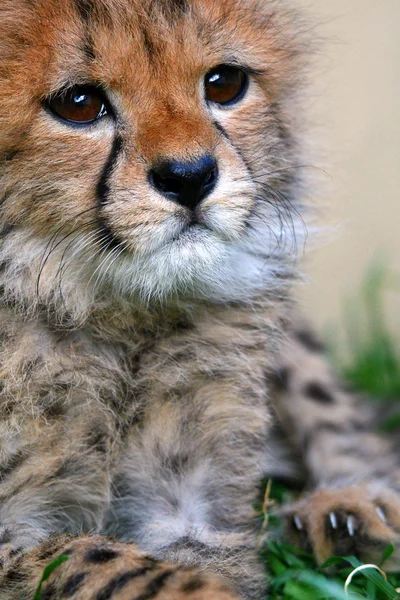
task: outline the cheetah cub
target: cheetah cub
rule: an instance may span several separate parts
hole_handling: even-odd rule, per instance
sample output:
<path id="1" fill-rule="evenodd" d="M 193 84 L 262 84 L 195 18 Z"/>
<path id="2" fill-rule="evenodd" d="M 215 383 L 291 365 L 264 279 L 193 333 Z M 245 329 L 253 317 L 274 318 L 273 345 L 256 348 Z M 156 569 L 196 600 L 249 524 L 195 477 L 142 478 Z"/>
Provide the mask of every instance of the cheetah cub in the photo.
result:
<path id="1" fill-rule="evenodd" d="M 284 2 L 265 0 L 0 0 L 0 336 L 1 340 L 0 505 L 1 600 L 31 600 L 44 566 L 61 553 L 69 557 L 42 587 L 42 599 L 108 600 L 263 599 L 265 578 L 255 553 L 258 526 L 253 510 L 263 476 L 303 478 L 315 487 L 295 505 L 284 509 L 289 532 L 323 561 L 330 553 L 350 550 L 372 559 L 388 542 L 398 542 L 400 515 L 398 468 L 388 446 L 369 430 L 371 418 L 334 380 L 314 339 L 295 322 L 290 296 L 296 244 L 302 244 L 302 150 L 297 97 L 305 48 L 294 17 Z"/>

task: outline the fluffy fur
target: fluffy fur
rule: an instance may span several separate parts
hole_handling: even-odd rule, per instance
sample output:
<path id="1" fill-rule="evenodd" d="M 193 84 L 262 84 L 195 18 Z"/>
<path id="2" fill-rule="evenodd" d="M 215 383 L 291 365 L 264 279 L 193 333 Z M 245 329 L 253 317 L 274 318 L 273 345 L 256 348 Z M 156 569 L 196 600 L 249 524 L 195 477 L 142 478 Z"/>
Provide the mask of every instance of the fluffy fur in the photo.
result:
<path id="1" fill-rule="evenodd" d="M 304 244 L 301 137 L 297 113 L 304 50 L 296 19 L 282 1 L 239 0 L 0 0 L 0 286 L 1 380 L 0 513 L 3 574 L 0 586 L 2 599 L 29 599 L 44 564 L 63 549 L 71 559 L 58 568 L 43 590 L 46 598 L 174 598 L 261 598 L 264 577 L 254 552 L 257 524 L 252 509 L 263 473 L 299 478 L 302 472 L 279 448 L 303 449 L 304 466 L 318 484 L 354 485 L 354 469 L 363 483 L 354 488 L 351 512 L 360 496 L 358 529 L 393 542 L 397 521 L 395 483 L 383 482 L 382 465 L 396 465 L 383 441 L 364 433 L 369 417 L 360 420 L 357 402 L 340 391 L 318 352 L 291 323 L 290 283 L 295 275 L 296 248 Z M 163 196 L 149 184 L 148 172 L 161 159 L 192 161 L 207 153 L 216 158 L 219 174 L 216 188 L 194 211 Z M 90 125 L 78 126 L 62 121 L 47 108 L 50 97 L 78 83 L 101 87 L 112 112 Z M 288 523 L 300 523 L 320 560 L 336 546 L 324 524 L 336 507 L 332 494 L 319 491 L 286 511 Z M 204 74 L 223 63 L 236 64 L 249 72 L 249 89 L 239 103 L 225 108 L 205 102 Z M 340 458 L 343 439 L 352 439 L 372 455 L 367 472 L 360 472 L 357 451 L 350 464 Z M 275 441 L 275 413 L 280 417 L 283 434 Z M 292 340 L 282 358 L 277 358 L 288 339 Z"/>

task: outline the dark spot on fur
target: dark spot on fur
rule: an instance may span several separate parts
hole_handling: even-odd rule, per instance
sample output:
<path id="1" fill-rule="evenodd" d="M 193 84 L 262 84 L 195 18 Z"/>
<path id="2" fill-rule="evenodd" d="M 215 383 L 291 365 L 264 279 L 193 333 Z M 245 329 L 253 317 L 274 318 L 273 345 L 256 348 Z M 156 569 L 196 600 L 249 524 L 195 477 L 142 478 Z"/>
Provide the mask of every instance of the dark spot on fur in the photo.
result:
<path id="1" fill-rule="evenodd" d="M 62 592 L 63 596 L 70 596 L 79 590 L 87 574 L 87 573 L 84 572 L 80 573 L 76 573 L 69 577 L 63 587 Z"/>
<path id="2" fill-rule="evenodd" d="M 73 388 L 74 387 L 72 383 L 60 382 L 56 382 L 55 385 L 55 387 L 59 390 L 63 392 L 67 392 Z"/>
<path id="3" fill-rule="evenodd" d="M 0 206 L 7 201 L 11 194 L 10 192 L 6 192 L 0 196 Z"/>
<path id="4" fill-rule="evenodd" d="M 169 11 L 173 13 L 180 12 L 181 14 L 187 12 L 189 7 L 187 0 L 163 0 L 163 4 L 167 7 Z"/>
<path id="5" fill-rule="evenodd" d="M 179 351 L 173 355 L 173 361 L 177 361 L 180 363 L 187 362 L 195 359 L 196 357 L 196 352 L 192 349 L 187 348 L 183 350 Z"/>
<path id="6" fill-rule="evenodd" d="M 301 344 L 307 349 L 312 352 L 316 352 L 320 353 L 325 351 L 325 346 L 315 337 L 313 333 L 307 330 L 301 330 L 296 332 L 296 337 Z"/>
<path id="7" fill-rule="evenodd" d="M 10 224 L 5 224 L 0 231 L 0 236 L 3 237 L 4 237 L 10 234 L 14 229 L 14 225 Z M 9 264 L 9 262 L 7 261 L 3 261 L 4 264 Z M 1 200 L 0 198 L 0 202 L 1 204 Z"/>
<path id="8" fill-rule="evenodd" d="M 156 51 L 155 48 L 153 41 L 150 36 L 146 27 L 143 27 L 142 32 L 143 43 L 147 53 L 149 59 L 152 59 Z"/>
<path id="9" fill-rule="evenodd" d="M 7 151 L 6 151 L 4 155 L 4 161 L 6 162 L 10 162 L 19 154 L 19 150 L 15 149 Z"/>
<path id="10" fill-rule="evenodd" d="M 254 324 L 250 323 L 242 322 L 243 323 L 238 323 L 234 326 L 245 331 L 254 332 L 258 331 L 257 330 L 257 328 Z"/>
<path id="11" fill-rule="evenodd" d="M 341 434 L 346 431 L 346 427 L 345 423 L 339 424 L 333 422 L 327 421 L 316 422 L 316 429 L 313 431 L 317 434 L 322 433 L 328 433 Z"/>
<path id="12" fill-rule="evenodd" d="M 13 535 L 12 532 L 12 528 L 8 526 L 6 526 L 3 531 L 0 537 L 0 544 L 7 544 L 11 542 L 12 540 Z"/>
<path id="13" fill-rule="evenodd" d="M 273 115 L 274 119 L 274 123 L 278 133 L 280 139 L 286 146 L 291 147 L 293 146 L 293 136 L 290 129 L 287 124 L 281 119 L 282 109 L 279 103 L 272 103 L 268 108 L 269 115 Z"/>
<path id="14" fill-rule="evenodd" d="M 177 551 L 181 550 L 181 548 L 189 548 L 193 554 L 198 556 L 200 562 L 207 559 L 213 559 L 215 562 L 224 555 L 226 556 L 226 550 L 221 547 L 211 546 L 206 544 L 188 535 L 180 538 L 179 540 L 167 545 L 163 549 L 168 549 L 169 553 L 173 554 Z M 223 518 L 222 511 L 216 520 L 215 518 L 215 524 L 222 522 Z M 229 552 L 234 553 L 236 549 L 232 548 Z M 227 527 L 229 527 L 229 523 L 227 520 Z M 214 522 L 210 525 L 213 526 Z"/>
<path id="15" fill-rule="evenodd" d="M 53 400 L 49 405 L 45 406 L 44 411 L 45 416 L 49 418 L 57 418 L 63 416 L 65 412 L 65 408 L 63 402 L 59 400 Z M 59 387 L 57 384 L 57 388 Z"/>
<path id="16" fill-rule="evenodd" d="M 95 4 L 94 5 L 95 0 L 75 0 L 75 5 L 80 16 L 83 21 L 88 22 L 91 18 L 92 17 Z"/>
<path id="17" fill-rule="evenodd" d="M 376 457 L 376 450 L 374 447 L 370 447 L 366 444 L 360 444 L 359 438 L 355 437 L 355 439 L 350 441 L 346 437 L 343 442 L 336 452 L 337 452 L 338 457 L 342 457 L 345 459 L 350 456 L 354 459 L 358 459 L 362 463 L 369 462 L 372 464 Z"/>
<path id="18" fill-rule="evenodd" d="M 9 584 L 13 583 L 20 583 L 27 580 L 30 576 L 20 568 L 19 563 L 21 562 L 22 556 L 21 556 L 16 559 L 16 563 L 14 563 L 13 567 L 8 570 L 3 576 L 3 577 Z"/>
<path id="19" fill-rule="evenodd" d="M 156 2 L 154 2 L 152 7 L 150 7 L 150 15 L 153 9 L 160 10 L 169 23 L 173 24 L 177 19 L 182 18 L 189 8 L 188 0 L 159 0 Z"/>
<path id="20" fill-rule="evenodd" d="M 48 476 L 44 481 L 49 482 L 59 479 L 65 479 L 70 477 L 74 477 L 80 475 L 87 475 L 87 465 L 85 461 L 84 456 L 73 456 L 75 457 L 66 458 L 54 472 L 54 473 Z"/>
<path id="21" fill-rule="evenodd" d="M 136 600 L 149 600 L 157 596 L 164 586 L 165 581 L 172 576 L 175 572 L 174 570 L 167 570 L 162 573 L 149 582 L 144 592 L 138 596 L 133 599 Z"/>
<path id="22" fill-rule="evenodd" d="M 267 374 L 267 378 L 278 391 L 285 391 L 288 389 L 289 381 L 291 373 L 290 369 L 287 367 L 281 367 L 271 374 Z"/>
<path id="23" fill-rule="evenodd" d="M 46 544 L 42 551 L 37 555 L 37 559 L 40 561 L 46 561 L 52 557 L 56 551 L 52 543 L 48 548 Z"/>
<path id="24" fill-rule="evenodd" d="M 127 584 L 135 578 L 140 577 L 144 575 L 154 568 L 154 563 L 150 564 L 147 564 L 143 567 L 135 570 L 127 571 L 121 574 L 119 574 L 106 585 L 103 589 L 98 592 L 96 596 L 96 600 L 109 600 L 115 592 L 120 590 Z"/>
<path id="25" fill-rule="evenodd" d="M 180 453 L 182 454 L 178 454 L 166 455 L 163 459 L 163 466 L 171 471 L 175 474 L 180 474 L 184 470 L 187 465 L 189 461 L 189 455 L 184 453 Z"/>
<path id="26" fill-rule="evenodd" d="M 183 316 L 180 316 L 174 324 L 175 330 L 178 331 L 190 331 L 194 329 L 194 325 L 192 321 L 191 321 L 187 318 Z"/>
<path id="27" fill-rule="evenodd" d="M 93 449 L 101 454 L 106 454 L 108 450 L 109 446 L 108 441 L 108 436 L 102 431 L 96 428 L 89 432 L 87 442 L 89 449 Z"/>
<path id="28" fill-rule="evenodd" d="M 110 561 L 114 559 L 120 554 L 116 551 L 111 548 L 103 547 L 93 548 L 89 550 L 85 556 L 85 560 L 91 563 L 104 563 Z"/>
<path id="29" fill-rule="evenodd" d="M 334 404 L 335 400 L 334 396 L 323 386 L 317 382 L 310 382 L 304 387 L 303 393 L 308 397 L 322 404 Z"/>
<path id="30" fill-rule="evenodd" d="M 11 498 L 16 496 L 23 490 L 32 485 L 37 484 L 37 479 L 38 478 L 33 475 L 29 475 L 31 476 L 27 476 L 25 480 L 23 481 L 13 489 L 10 495 L 6 495 L 4 498 L 4 503 L 11 499 Z"/>
<path id="31" fill-rule="evenodd" d="M 6 477 L 20 467 L 26 459 L 26 455 L 22 451 L 18 451 L 6 461 L 6 463 L 0 467 L 0 477 L 3 481 Z"/>
<path id="32" fill-rule="evenodd" d="M 77 458 L 69 458 L 64 460 L 64 462 L 58 467 L 54 473 L 47 478 L 47 481 L 58 479 L 64 479 L 68 477 L 72 474 L 76 474 L 82 471 L 82 464 L 80 464 L 80 460 Z"/>
<path id="33" fill-rule="evenodd" d="M 72 547 L 70 546 L 66 548 L 65 548 L 60 556 L 71 556 L 75 551 L 76 550 Z"/>
<path id="34" fill-rule="evenodd" d="M 139 426 L 141 424 L 142 420 L 142 415 L 138 410 L 134 415 L 130 415 L 126 420 L 120 427 L 120 431 L 121 437 L 124 437 L 127 433 L 131 432 L 132 429 Z"/>
<path id="35" fill-rule="evenodd" d="M 200 589 L 204 586 L 204 580 L 198 577 L 193 578 L 189 580 L 189 581 L 182 585 L 181 590 L 184 593 L 190 593 Z"/>
<path id="36" fill-rule="evenodd" d="M 357 419 L 352 419 L 348 422 L 351 429 L 356 432 L 365 432 L 370 430 L 371 429 L 371 425 L 365 422 L 356 420 Z"/>
<path id="37" fill-rule="evenodd" d="M 45 585 L 44 589 L 42 589 L 40 598 L 42 599 L 40 600 L 54 600 L 58 597 L 57 590 L 55 585 L 51 583 L 47 584 L 43 584 Z"/>
<path id="38" fill-rule="evenodd" d="M 82 46 L 82 51 L 83 53 L 89 61 L 91 61 L 95 60 L 95 55 L 92 38 L 91 40 L 89 36 L 88 37 L 84 42 Z"/>

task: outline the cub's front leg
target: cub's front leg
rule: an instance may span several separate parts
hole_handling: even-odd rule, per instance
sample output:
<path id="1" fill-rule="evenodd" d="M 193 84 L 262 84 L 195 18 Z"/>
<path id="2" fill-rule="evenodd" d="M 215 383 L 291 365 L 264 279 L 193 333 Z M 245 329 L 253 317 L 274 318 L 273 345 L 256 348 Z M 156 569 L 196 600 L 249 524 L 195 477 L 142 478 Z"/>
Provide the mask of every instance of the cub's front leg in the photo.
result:
<path id="1" fill-rule="evenodd" d="M 269 414 L 266 406 L 265 369 L 268 354 L 265 344 L 266 335 L 260 329 L 257 312 L 250 308 L 246 314 L 235 311 L 221 314 L 214 308 L 202 322 L 199 318 L 194 327 L 188 328 L 156 346 L 141 362 L 144 377 L 148 384 L 146 391 L 147 406 L 140 424 L 135 424 L 126 432 L 124 448 L 113 475 L 113 489 L 115 494 L 106 524 L 107 533 L 125 541 L 137 541 L 142 548 L 161 559 L 187 565 L 196 565 L 222 575 L 232 582 L 243 599 L 259 600 L 263 595 L 265 579 L 262 567 L 257 560 L 255 547 L 258 528 L 254 507 L 262 477 L 262 461 L 269 424 Z"/>
<path id="2" fill-rule="evenodd" d="M 137 541 L 142 548 L 161 560 L 218 573 L 226 578 L 243 600 L 257 600 L 262 597 L 264 585 L 263 570 L 256 557 L 256 521 L 253 506 L 257 497 L 261 472 L 257 449 L 261 452 L 264 442 L 261 431 L 250 427 L 256 411 L 239 410 L 237 395 L 230 402 L 225 395 L 230 386 L 225 382 L 217 403 L 209 402 L 218 386 L 210 383 L 209 387 L 204 385 L 195 393 L 192 404 L 187 396 L 185 405 L 166 400 L 157 406 L 153 405 L 140 427 L 133 428 L 126 437 L 126 446 L 113 479 L 114 498 L 105 523 L 105 532 L 124 541 Z M 247 447 L 251 433 L 252 447 Z M 238 417 L 233 417 L 236 409 Z"/>
<path id="3" fill-rule="evenodd" d="M 132 544 L 117 543 L 107 539 L 98 537 L 82 537 L 73 539 L 66 536 L 53 536 L 39 547 L 27 554 L 13 559 L 3 571 L 0 581 L 0 593 L 2 600 L 31 600 L 38 585 L 44 568 L 62 556 L 65 560 L 56 567 L 48 580 L 43 583 L 41 590 L 41 600 L 55 600 L 73 598 L 81 600 L 122 600 L 161 598 L 168 600 L 185 600 L 188 596 L 193 600 L 239 600 L 230 587 L 227 581 L 217 576 L 195 568 L 157 561 Z"/>
<path id="4" fill-rule="evenodd" d="M 99 531 L 109 498 L 109 458 L 104 450 L 105 439 L 99 441 L 100 424 L 95 434 L 91 429 L 85 430 L 86 424 L 82 427 L 82 420 L 71 418 L 68 423 L 62 420 L 56 423 L 39 423 L 35 421 L 19 423 L 19 435 L 14 442 L 21 441 L 17 449 L 1 466 L 2 480 L 0 487 L 0 553 L 3 563 L 7 563 L 8 558 L 28 551 L 56 532 L 65 532 L 76 533 L 83 531 Z M 69 427 L 73 428 L 73 435 L 69 434 Z M 8 423 L 10 431 L 13 423 Z"/>
<path id="5" fill-rule="evenodd" d="M 101 347 L 96 353 L 82 335 L 75 347 L 73 335 L 54 335 L 45 326 L 35 322 L 27 322 L 4 309 L 0 313 L 2 348 L 0 370 L 1 391 L 0 396 L 0 553 L 4 558 L 27 551 L 55 532 L 67 532 L 98 531 L 109 499 L 109 475 L 112 452 L 118 441 L 115 415 L 112 410 L 110 397 L 117 392 L 116 365 L 101 359 Z M 103 370 L 98 369 L 100 364 L 105 364 Z"/>
<path id="6" fill-rule="evenodd" d="M 313 551 L 320 563 L 334 554 L 342 555 L 355 554 L 365 561 L 380 562 L 383 550 L 391 543 L 397 548 L 386 567 L 400 569 L 400 472 L 398 462 L 389 443 L 375 432 L 376 418 L 367 402 L 346 391 L 331 371 L 321 346 L 308 331 L 295 330 L 280 359 L 276 373 L 274 398 L 276 411 L 292 442 L 302 453 L 312 491 L 306 494 L 295 504 L 283 510 L 287 525 L 287 530 L 293 542 Z"/>

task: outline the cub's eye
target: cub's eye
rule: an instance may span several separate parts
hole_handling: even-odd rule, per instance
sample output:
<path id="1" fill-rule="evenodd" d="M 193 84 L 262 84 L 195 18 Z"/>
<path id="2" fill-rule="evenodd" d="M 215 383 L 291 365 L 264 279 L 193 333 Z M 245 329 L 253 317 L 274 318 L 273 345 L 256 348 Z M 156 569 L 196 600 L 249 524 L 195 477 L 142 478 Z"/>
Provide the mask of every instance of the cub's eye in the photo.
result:
<path id="1" fill-rule="evenodd" d="M 50 110 L 59 117 L 68 122 L 79 124 L 90 124 L 109 113 L 106 101 L 102 92 L 94 87 L 86 86 L 75 86 L 69 89 L 64 90 L 52 97 L 47 104 Z"/>
<path id="2" fill-rule="evenodd" d="M 223 105 L 227 105 L 236 103 L 243 97 L 247 90 L 248 84 L 248 77 L 247 73 L 238 67 L 227 65 L 221 65 L 208 72 L 205 78 L 205 93 L 207 101 Z"/>

